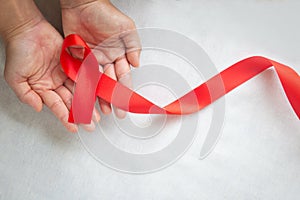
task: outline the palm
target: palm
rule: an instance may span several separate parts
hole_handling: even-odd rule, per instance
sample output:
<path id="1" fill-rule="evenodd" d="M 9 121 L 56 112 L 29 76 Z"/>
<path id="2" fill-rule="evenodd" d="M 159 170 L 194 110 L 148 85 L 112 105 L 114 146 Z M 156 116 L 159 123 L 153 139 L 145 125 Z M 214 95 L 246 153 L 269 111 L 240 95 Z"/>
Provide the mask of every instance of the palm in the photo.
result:
<path id="1" fill-rule="evenodd" d="M 10 68 L 7 70 L 13 70 L 15 74 L 18 78 L 23 79 L 25 76 L 27 79 L 24 78 L 28 83 L 30 87 L 38 93 L 43 94 L 50 90 L 54 90 L 61 86 L 66 79 L 61 72 L 59 62 L 59 51 L 61 42 L 61 38 L 56 35 L 57 34 L 52 34 L 48 32 L 44 33 L 30 32 L 26 33 L 27 35 L 22 38 L 22 41 L 16 40 L 13 42 L 16 44 L 9 44 L 12 48 L 18 45 L 17 53 L 15 50 L 14 53 L 19 56 L 10 61 L 12 66 L 22 66 L 22 70 L 14 70 Z M 9 49 L 8 52 L 9 55 Z"/>
<path id="2" fill-rule="evenodd" d="M 75 125 L 67 123 L 68 111 L 67 105 L 71 98 L 71 93 L 64 85 L 64 83 L 67 79 L 60 67 L 59 60 L 59 56 L 61 47 L 62 39 L 55 29 L 51 27 L 49 23 L 45 21 L 41 21 L 40 23 L 18 35 L 14 36 L 13 40 L 10 40 L 7 45 L 7 55 L 5 71 L 5 78 L 16 93 L 22 102 L 28 103 L 38 111 L 42 110 L 42 104 L 45 103 L 70 131 L 76 131 Z"/>
<path id="3" fill-rule="evenodd" d="M 63 9 L 62 13 L 63 23 L 63 27 L 65 35 L 73 33 L 79 34 L 83 38 L 92 46 L 96 46 L 100 43 L 109 38 L 117 34 L 130 30 L 135 29 L 135 26 L 132 20 L 128 17 L 115 8 L 111 3 L 105 3 L 93 2 L 93 3 L 70 9 Z"/>

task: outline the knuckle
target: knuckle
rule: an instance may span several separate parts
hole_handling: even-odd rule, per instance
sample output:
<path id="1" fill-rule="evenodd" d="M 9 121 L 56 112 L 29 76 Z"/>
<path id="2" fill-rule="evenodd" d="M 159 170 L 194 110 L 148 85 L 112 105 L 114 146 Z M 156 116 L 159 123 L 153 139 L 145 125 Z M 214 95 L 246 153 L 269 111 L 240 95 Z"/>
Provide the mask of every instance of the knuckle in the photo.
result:
<path id="1" fill-rule="evenodd" d="M 55 101 L 51 103 L 49 108 L 53 111 L 54 111 L 61 106 L 62 102 L 63 103 L 61 99 L 57 99 L 59 100 L 55 100 Z"/>
<path id="2" fill-rule="evenodd" d="M 17 94 L 18 99 L 23 103 L 28 103 L 27 99 L 29 98 L 27 98 L 29 93 L 30 93 L 30 90 L 27 91 L 21 94 Z"/>
<path id="3" fill-rule="evenodd" d="M 120 79 L 126 76 L 129 71 L 130 70 L 123 69 L 125 70 L 122 70 L 118 71 L 116 75 L 117 75 L 118 79 Z"/>
<path id="4" fill-rule="evenodd" d="M 135 28 L 135 22 L 130 18 L 128 18 L 128 27 L 131 29 Z"/>
<path id="5" fill-rule="evenodd" d="M 67 99 L 65 103 L 67 107 L 69 109 L 70 109 L 72 104 L 72 99 L 68 99 L 68 101 Z"/>
<path id="6" fill-rule="evenodd" d="M 67 122 L 68 116 L 67 114 L 62 114 L 58 116 L 58 119 L 64 124 L 68 123 Z"/>

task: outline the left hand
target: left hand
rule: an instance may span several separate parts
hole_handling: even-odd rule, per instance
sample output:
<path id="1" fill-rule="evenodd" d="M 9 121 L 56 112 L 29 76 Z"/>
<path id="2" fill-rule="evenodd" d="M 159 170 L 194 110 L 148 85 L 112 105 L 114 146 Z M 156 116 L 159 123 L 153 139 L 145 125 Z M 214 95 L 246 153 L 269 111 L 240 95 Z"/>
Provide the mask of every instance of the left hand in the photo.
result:
<path id="1" fill-rule="evenodd" d="M 140 44 L 135 25 L 132 19 L 122 13 L 107 0 L 98 0 L 69 7 L 63 4 L 62 5 L 62 20 L 64 33 L 66 36 L 73 33 L 80 35 L 92 49 L 97 58 L 98 62 L 104 67 L 104 73 L 114 79 L 119 80 L 130 71 L 130 65 L 137 67 L 139 64 L 140 48 Z M 111 112 L 110 104 L 100 99 L 99 101 L 102 112 L 106 114 Z M 82 49 L 70 49 L 71 53 L 76 57 L 82 57 Z M 120 110 L 116 109 L 116 115 L 121 118 L 125 117 L 125 112 Z M 126 80 L 123 84 L 130 85 L 130 81 Z"/>
<path id="2" fill-rule="evenodd" d="M 22 27 L 10 36 L 5 39 L 6 45 L 6 63 L 4 76 L 6 80 L 21 101 L 28 104 L 38 112 L 42 110 L 43 103 L 47 106 L 70 132 L 77 132 L 77 125 L 68 122 L 68 115 L 72 96 L 67 83 L 70 82 L 62 71 L 59 60 L 62 38 L 59 34 L 45 19 L 41 18 L 38 21 Z"/>

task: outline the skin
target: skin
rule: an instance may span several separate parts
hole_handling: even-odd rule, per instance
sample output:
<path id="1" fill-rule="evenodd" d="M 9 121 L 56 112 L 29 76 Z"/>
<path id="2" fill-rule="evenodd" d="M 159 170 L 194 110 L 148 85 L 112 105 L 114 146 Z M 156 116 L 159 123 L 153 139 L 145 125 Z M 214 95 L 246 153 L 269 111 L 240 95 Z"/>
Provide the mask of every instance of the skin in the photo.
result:
<path id="1" fill-rule="evenodd" d="M 89 1 L 77 1 L 61 0 L 62 8 L 62 16 L 63 28 L 65 35 L 76 33 L 80 35 L 94 51 L 99 63 L 104 66 L 104 73 L 114 79 L 120 81 L 125 85 L 130 86 L 130 80 L 124 76 L 128 74 L 130 70 L 130 65 L 136 67 L 139 65 L 140 47 L 139 39 L 136 32 L 136 28 L 134 22 L 128 17 L 122 13 L 107 0 Z M 111 112 L 111 108 L 109 104 L 100 99 L 99 101 L 102 112 L 107 114 Z M 125 112 L 115 108 L 116 115 L 120 118 L 125 117 Z M 73 49 L 72 54 L 78 57 L 81 57 L 80 50 Z"/>
<path id="2" fill-rule="evenodd" d="M 1 5 L 0 10 L 0 34 L 6 46 L 6 58 L 4 76 L 8 84 L 14 91 L 19 99 L 32 107 L 38 112 L 42 110 L 43 104 L 50 108 L 50 109 L 66 128 L 69 132 L 77 132 L 77 125 L 67 122 L 72 96 L 73 83 L 63 72 L 60 65 L 59 59 L 63 38 L 43 17 L 35 5 L 32 0 L 12 0 L 8 1 L 0 0 Z M 76 0 L 68 2 L 62 2 L 63 23 L 65 34 L 75 33 L 82 34 L 92 47 L 110 36 L 123 30 L 118 23 L 124 24 L 124 30 L 128 28 L 135 28 L 133 22 L 115 8 L 107 1 L 83 1 Z M 124 57 L 116 56 L 115 57 L 116 61 L 111 61 L 108 66 L 114 64 L 115 68 L 111 67 L 105 72 L 112 77 L 118 77 L 129 70 L 128 62 L 135 66 L 138 65 L 138 57 L 139 53 L 130 54 L 125 52 Z M 85 16 L 89 19 L 94 18 L 99 19 L 99 21 L 87 24 L 80 20 L 80 16 Z M 110 113 L 110 106 L 104 102 L 100 106 L 106 113 Z M 98 112 L 94 111 L 93 121 L 100 121 L 100 116 Z M 93 122 L 89 125 L 85 125 L 86 130 L 92 130 L 96 127 Z M 112 59 L 114 55 L 107 50 L 103 53 Z M 117 17 L 112 20 L 120 22 L 112 24 L 111 13 L 116 13 L 112 15 Z M 100 16 L 96 16 L 98 9 L 104 9 Z M 97 35 L 90 38 L 88 33 L 92 31 Z M 80 51 L 74 49 L 74 54 L 80 56 Z M 101 26 L 96 25 L 101 21 Z M 91 5 L 95 6 L 93 10 Z M 74 23 L 71 27 L 68 25 Z M 122 38 L 119 39 L 123 42 Z M 106 9 L 110 9 L 105 12 Z"/>

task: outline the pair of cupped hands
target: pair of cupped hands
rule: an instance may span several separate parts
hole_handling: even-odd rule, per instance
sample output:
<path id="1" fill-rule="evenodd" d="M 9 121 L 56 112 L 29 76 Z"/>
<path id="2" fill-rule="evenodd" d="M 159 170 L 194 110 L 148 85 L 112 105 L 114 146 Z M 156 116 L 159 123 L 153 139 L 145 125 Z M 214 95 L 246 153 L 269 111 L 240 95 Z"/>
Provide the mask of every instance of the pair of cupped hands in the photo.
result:
<path id="1" fill-rule="evenodd" d="M 72 92 L 74 83 L 65 75 L 60 64 L 60 55 L 63 38 L 41 15 L 37 15 L 34 19 L 21 26 L 16 28 L 6 39 L 6 58 L 5 71 L 4 75 L 7 82 L 22 102 L 28 104 L 37 111 L 41 111 L 44 104 L 48 107 L 67 129 L 69 132 L 77 132 L 78 128 L 77 125 L 68 122 L 68 117 L 72 99 Z M 137 67 L 139 64 L 140 49 L 137 35 L 135 31 L 135 25 L 132 19 L 122 13 L 108 1 L 92 1 L 87 3 L 70 7 L 64 7 L 62 4 L 62 22 L 64 34 L 66 36 L 73 33 L 80 35 L 94 51 L 98 61 L 103 67 L 104 73 L 117 81 L 130 71 L 130 65 Z M 108 114 L 111 112 L 111 105 L 99 98 L 100 107 L 103 113 Z M 69 52 L 75 57 L 81 58 L 83 54 L 83 49 L 74 47 Z M 93 115 L 93 121 L 100 121 L 100 113 L 95 109 Z M 117 109 L 115 114 L 121 118 L 125 116 L 125 112 Z M 88 125 L 84 125 L 86 129 L 93 130 L 95 126 L 94 122 Z"/>

